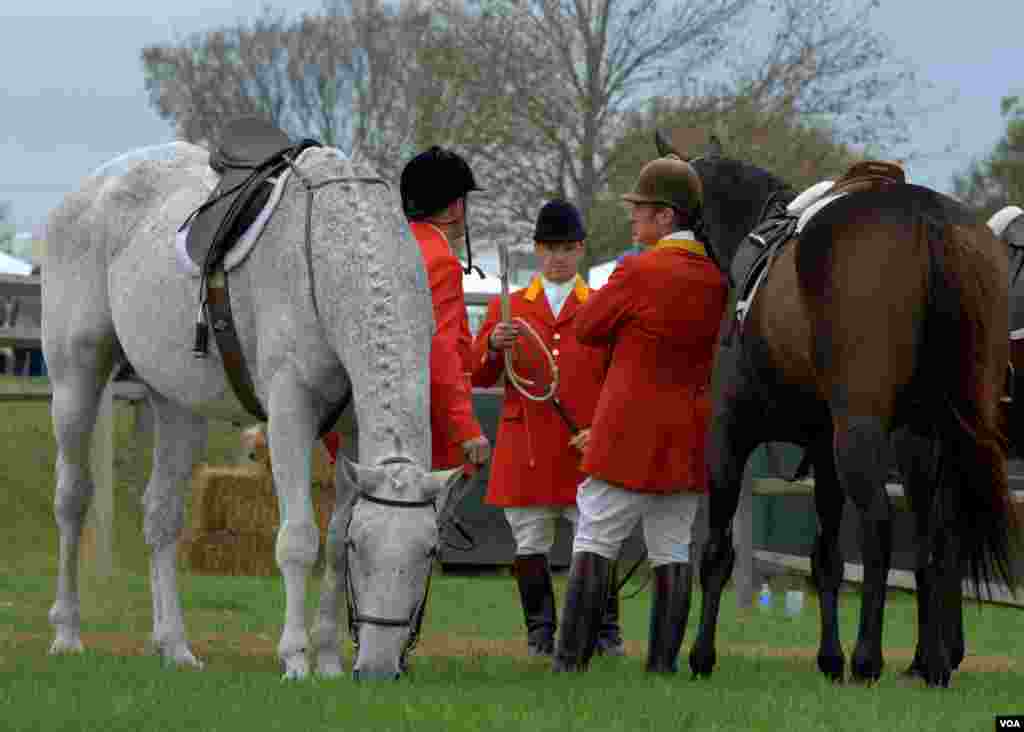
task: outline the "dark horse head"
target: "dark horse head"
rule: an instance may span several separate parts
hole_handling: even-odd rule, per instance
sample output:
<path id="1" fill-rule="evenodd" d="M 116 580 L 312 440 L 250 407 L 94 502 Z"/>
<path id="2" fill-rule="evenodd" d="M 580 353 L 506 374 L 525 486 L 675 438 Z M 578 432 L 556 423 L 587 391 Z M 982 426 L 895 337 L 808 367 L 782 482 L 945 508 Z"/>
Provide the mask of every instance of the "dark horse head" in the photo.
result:
<path id="1" fill-rule="evenodd" d="M 735 556 L 730 533 L 748 457 L 761 442 L 786 441 L 803 445 L 813 460 L 819 532 L 812 555 L 813 576 L 820 593 L 823 630 L 817 665 L 829 677 L 842 676 L 844 663 L 836 615 L 843 572 L 837 542 L 844 501 L 849 498 L 859 514 L 865 574 L 858 642 L 850 663 L 856 679 L 875 680 L 882 670 L 881 639 L 886 581 L 892 553 L 892 517 L 886 490 L 891 432 L 900 427 L 926 438 L 932 467 L 906 487 L 918 520 L 920 603 L 927 605 L 915 667 L 932 684 L 944 684 L 963 655 L 962 633 L 949 632 L 959 618 L 962 566 L 979 586 L 995 576 L 1010 582 L 1008 529 L 1012 526 L 1006 471 L 1006 445 L 997 414 L 1007 360 L 1007 248 L 958 202 L 929 189 L 888 178 L 859 188 L 819 210 L 797 237 L 776 248 L 748 310 L 739 342 L 721 347 L 716 358 L 713 415 L 706 448 L 710 477 L 709 534 L 702 560 L 702 623 L 689 660 L 694 674 L 708 675 L 715 664 L 714 638 L 718 604 Z M 724 157 L 717 144 L 706 154 L 691 157 L 670 149 L 659 136 L 661 154 L 673 152 L 691 163 L 700 175 L 704 191 L 702 237 L 725 272 L 748 259 L 736 255 L 748 233 L 794 194 L 782 180 L 753 164 Z M 846 181 L 864 182 L 850 171 Z"/>

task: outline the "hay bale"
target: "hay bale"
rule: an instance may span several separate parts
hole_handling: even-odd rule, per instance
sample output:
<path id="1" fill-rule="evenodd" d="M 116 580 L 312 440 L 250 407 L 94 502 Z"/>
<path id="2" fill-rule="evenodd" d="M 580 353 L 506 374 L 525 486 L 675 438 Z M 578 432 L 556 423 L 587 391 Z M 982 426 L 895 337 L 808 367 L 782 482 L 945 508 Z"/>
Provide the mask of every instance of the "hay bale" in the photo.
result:
<path id="1" fill-rule="evenodd" d="M 273 576 L 279 573 L 275 558 L 275 534 L 262 532 L 241 532 L 228 529 L 202 532 L 190 537 L 190 541 L 183 545 L 182 558 L 194 574 L 203 574 L 241 576 Z"/>
<path id="2" fill-rule="evenodd" d="M 194 533 L 227 529 L 268 533 L 276 532 L 280 523 L 278 500 L 271 475 L 267 471 L 251 466 L 217 466 L 201 465 L 196 470 L 193 480 L 193 506 L 190 528 Z M 335 495 L 333 487 L 316 481 L 311 487 L 313 505 L 322 540 L 326 539 L 327 528 L 333 508 Z"/>
<path id="3" fill-rule="evenodd" d="M 241 441 L 242 459 L 238 465 L 199 465 L 193 473 L 193 498 L 188 535 L 182 545 L 181 558 L 194 572 L 211 574 L 274 575 L 277 571 L 274 548 L 280 521 L 279 505 L 270 467 L 270 458 L 263 424 L 244 430 Z M 325 448 L 318 440 L 314 446 L 311 495 L 322 546 L 326 544 L 327 531 L 334 504 L 334 471 Z"/>

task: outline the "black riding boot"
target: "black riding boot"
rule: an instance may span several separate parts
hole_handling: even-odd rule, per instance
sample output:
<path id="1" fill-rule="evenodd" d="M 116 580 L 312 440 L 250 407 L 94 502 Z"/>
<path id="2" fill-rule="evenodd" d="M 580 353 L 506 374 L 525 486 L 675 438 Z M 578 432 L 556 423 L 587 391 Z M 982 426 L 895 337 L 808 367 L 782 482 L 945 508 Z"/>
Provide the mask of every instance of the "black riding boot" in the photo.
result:
<path id="1" fill-rule="evenodd" d="M 573 555 L 561 625 L 553 666 L 554 672 L 586 670 L 597 644 L 597 637 L 606 607 L 610 573 L 612 563 L 599 555 L 589 552 L 578 552 Z"/>
<path id="2" fill-rule="evenodd" d="M 513 565 L 513 572 L 516 577 L 527 630 L 528 652 L 530 656 L 549 656 L 553 655 L 556 626 L 556 614 L 554 592 L 546 554 L 533 554 L 532 555 L 516 556 Z"/>
<path id="3" fill-rule="evenodd" d="M 610 575 L 608 599 L 597 642 L 597 655 L 624 656 L 624 645 L 619 622 L 619 593 L 617 588 L 618 582 L 618 563 L 613 563 Z"/>
<path id="4" fill-rule="evenodd" d="M 677 673 L 677 659 L 686 629 L 690 605 L 692 581 L 692 565 L 688 563 L 672 563 L 654 568 L 654 586 L 650 617 L 648 655 L 646 668 L 647 672 Z"/>

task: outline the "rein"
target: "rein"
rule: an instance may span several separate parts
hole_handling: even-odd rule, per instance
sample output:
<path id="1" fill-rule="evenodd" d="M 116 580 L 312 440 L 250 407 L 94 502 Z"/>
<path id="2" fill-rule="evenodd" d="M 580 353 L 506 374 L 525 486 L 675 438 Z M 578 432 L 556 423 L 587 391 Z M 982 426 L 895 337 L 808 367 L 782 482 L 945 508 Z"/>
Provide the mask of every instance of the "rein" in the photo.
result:
<path id="1" fill-rule="evenodd" d="M 314 184 L 301 172 L 296 163 L 290 155 L 284 154 L 284 159 L 302 184 L 306 193 L 306 207 L 304 247 L 310 291 L 315 316 L 319 324 L 323 327 L 319 311 L 318 303 L 313 275 L 311 235 L 311 221 L 314 195 L 317 190 L 333 183 L 356 183 L 383 184 L 390 191 L 389 183 L 384 178 L 373 176 L 342 176 L 325 179 Z"/>

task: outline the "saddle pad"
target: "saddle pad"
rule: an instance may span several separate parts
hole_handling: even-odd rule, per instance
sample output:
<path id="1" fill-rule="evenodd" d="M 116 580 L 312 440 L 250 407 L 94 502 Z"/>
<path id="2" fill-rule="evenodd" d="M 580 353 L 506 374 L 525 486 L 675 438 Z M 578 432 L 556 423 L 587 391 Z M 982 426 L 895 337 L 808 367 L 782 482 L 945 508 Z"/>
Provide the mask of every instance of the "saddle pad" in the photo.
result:
<path id="1" fill-rule="evenodd" d="M 795 233 L 799 235 L 810 220 L 815 214 L 830 203 L 849 194 L 847 193 L 838 193 L 840 194 L 827 195 L 811 204 L 800 214 L 796 228 Z"/>
<path id="2" fill-rule="evenodd" d="M 291 169 L 287 169 L 275 179 L 267 179 L 274 182 L 273 190 L 267 202 L 253 222 L 234 245 L 228 251 L 224 258 L 223 267 L 225 272 L 232 270 L 244 261 L 252 249 L 279 202 L 291 173 Z M 181 272 L 199 278 L 202 272 L 201 267 L 194 262 L 188 253 L 187 242 L 191 225 L 176 233 L 175 242 L 176 257 Z"/>
<path id="3" fill-rule="evenodd" d="M 996 236 L 1001 238 L 1011 223 L 1024 213 L 1024 210 L 1017 206 L 1009 205 L 998 211 L 988 220 L 987 224 Z"/>
<path id="4" fill-rule="evenodd" d="M 787 206 L 787 214 L 794 216 L 799 216 L 809 206 L 827 193 L 834 186 L 834 181 L 830 180 L 824 180 L 809 187 L 793 199 Z"/>

